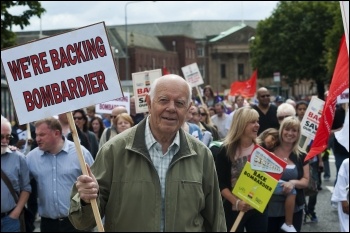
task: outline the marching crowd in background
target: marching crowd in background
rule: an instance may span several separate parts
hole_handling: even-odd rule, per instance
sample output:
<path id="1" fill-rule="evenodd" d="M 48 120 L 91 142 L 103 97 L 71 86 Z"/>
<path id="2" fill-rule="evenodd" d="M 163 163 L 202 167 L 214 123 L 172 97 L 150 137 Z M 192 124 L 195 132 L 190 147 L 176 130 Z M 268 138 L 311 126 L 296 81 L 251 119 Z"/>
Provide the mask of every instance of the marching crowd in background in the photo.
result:
<path id="1" fill-rule="evenodd" d="M 30 124 L 21 125 L 17 122 L 10 122 L 2 115 L 1 122 L 1 166 L 2 170 L 1 193 L 1 231 L 19 231 L 20 225 L 18 219 L 25 205 L 33 216 L 27 223 L 27 231 L 33 231 L 35 218 L 41 217 L 40 230 L 44 232 L 67 232 L 92 231 L 96 225 L 90 202 L 96 197 L 106 231 L 229 231 L 241 212 L 245 213 L 240 221 L 236 232 L 277 232 L 281 230 L 288 232 L 301 232 L 303 222 L 317 222 L 316 208 L 317 194 L 306 196 L 304 190 L 308 185 L 309 176 L 317 177 L 318 190 L 322 190 L 322 180 L 330 180 L 329 154 L 334 155 L 337 174 L 333 174 L 335 190 L 330 204 L 338 209 L 341 231 L 349 231 L 349 205 L 346 187 L 349 183 L 349 152 L 334 138 L 334 133 L 342 128 L 346 111 L 346 104 L 337 105 L 328 147 L 323 153 L 304 163 L 307 151 L 300 150 L 301 124 L 310 99 L 296 100 L 271 96 L 270 91 L 263 86 L 256 91 L 256 102 L 239 95 L 227 98 L 216 95 L 210 86 L 204 86 L 202 98 L 192 95 L 192 89 L 184 79 L 176 75 L 165 75 L 154 82 L 146 100 L 149 112 L 136 114 L 135 97 L 130 97 L 130 111 L 122 106 L 115 107 L 110 114 L 97 114 L 94 106 L 74 110 L 72 114 L 85 160 L 88 165 L 89 176 L 82 174 L 66 113 L 36 121 Z M 260 145 L 285 161 L 287 166 L 263 214 L 232 193 L 237 180 L 255 145 Z M 18 199 L 14 201 L 13 192 L 3 178 L 3 172 L 8 178 Z"/>

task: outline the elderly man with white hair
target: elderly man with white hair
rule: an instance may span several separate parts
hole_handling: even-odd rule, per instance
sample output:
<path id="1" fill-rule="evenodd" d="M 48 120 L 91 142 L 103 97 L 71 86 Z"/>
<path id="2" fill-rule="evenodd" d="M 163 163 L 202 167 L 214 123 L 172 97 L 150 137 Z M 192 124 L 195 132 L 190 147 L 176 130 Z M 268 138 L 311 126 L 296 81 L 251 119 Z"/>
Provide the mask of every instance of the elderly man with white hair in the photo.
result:
<path id="1" fill-rule="evenodd" d="M 29 197 L 31 190 L 29 172 L 25 159 L 24 154 L 16 150 L 13 151 L 9 149 L 9 142 L 12 137 L 11 132 L 12 129 L 11 124 L 7 119 L 2 116 L 1 119 L 1 168 L 2 172 L 1 193 L 1 232 L 20 232 L 20 224 L 19 217 Z M 18 195 L 18 196 L 14 193 L 10 190 L 14 190 Z"/>

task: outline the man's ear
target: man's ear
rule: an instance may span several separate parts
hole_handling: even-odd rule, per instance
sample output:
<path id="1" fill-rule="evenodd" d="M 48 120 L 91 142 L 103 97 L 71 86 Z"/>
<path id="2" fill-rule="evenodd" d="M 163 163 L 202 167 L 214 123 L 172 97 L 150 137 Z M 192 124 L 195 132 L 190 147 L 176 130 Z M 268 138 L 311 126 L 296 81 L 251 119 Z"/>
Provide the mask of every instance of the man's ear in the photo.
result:
<path id="1" fill-rule="evenodd" d="M 151 100 L 149 95 L 147 94 L 145 98 L 149 111 L 151 108 Z"/>

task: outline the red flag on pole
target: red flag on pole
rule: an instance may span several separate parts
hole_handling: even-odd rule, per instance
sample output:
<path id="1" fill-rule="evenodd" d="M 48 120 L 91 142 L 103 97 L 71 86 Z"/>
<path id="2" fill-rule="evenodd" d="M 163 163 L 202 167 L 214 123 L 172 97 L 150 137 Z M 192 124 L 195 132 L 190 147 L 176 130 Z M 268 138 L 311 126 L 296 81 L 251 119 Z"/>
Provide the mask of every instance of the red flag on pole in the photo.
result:
<path id="1" fill-rule="evenodd" d="M 162 69 L 162 74 L 163 76 L 169 74 L 171 73 L 166 69 L 168 68 L 164 67 Z"/>
<path id="2" fill-rule="evenodd" d="M 341 42 L 337 61 L 333 75 L 327 99 L 323 109 L 322 116 L 320 119 L 319 124 L 314 140 L 308 153 L 305 159 L 305 161 L 310 159 L 319 154 L 323 152 L 327 147 L 329 137 L 334 118 L 335 107 L 337 98 L 345 89 L 349 87 L 349 58 L 345 39 L 345 35 L 343 35 Z"/>
<path id="3" fill-rule="evenodd" d="M 249 80 L 243 81 L 236 81 L 231 84 L 230 95 L 233 96 L 239 94 L 246 98 L 254 97 L 254 96 L 256 92 L 257 74 L 257 70 L 255 70 Z"/>

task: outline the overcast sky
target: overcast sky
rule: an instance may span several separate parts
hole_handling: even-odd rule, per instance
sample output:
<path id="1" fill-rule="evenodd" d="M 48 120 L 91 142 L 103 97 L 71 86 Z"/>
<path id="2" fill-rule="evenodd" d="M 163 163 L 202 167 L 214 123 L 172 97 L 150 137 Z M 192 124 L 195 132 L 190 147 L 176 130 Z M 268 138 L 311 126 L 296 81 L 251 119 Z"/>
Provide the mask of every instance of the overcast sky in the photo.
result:
<path id="1" fill-rule="evenodd" d="M 132 1 L 107 2 L 105 1 L 88 1 L 84 2 L 70 1 L 42 1 L 42 6 L 46 9 L 46 13 L 42 17 L 42 21 L 41 26 L 42 30 L 77 28 L 104 21 L 107 26 L 116 25 L 125 25 L 125 7 L 127 2 L 127 24 L 166 22 L 196 20 L 262 20 L 270 16 L 277 5 L 278 1 L 195 1 Z M 24 31 L 40 31 L 40 21 L 38 17 L 32 17 L 30 21 L 30 25 L 24 28 Z M 10 13 L 17 14 L 23 11 L 24 7 L 18 7 L 10 10 Z M 21 31 L 20 27 L 13 27 L 13 31 Z"/>

